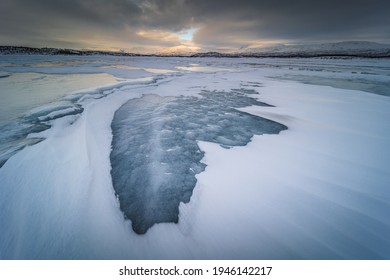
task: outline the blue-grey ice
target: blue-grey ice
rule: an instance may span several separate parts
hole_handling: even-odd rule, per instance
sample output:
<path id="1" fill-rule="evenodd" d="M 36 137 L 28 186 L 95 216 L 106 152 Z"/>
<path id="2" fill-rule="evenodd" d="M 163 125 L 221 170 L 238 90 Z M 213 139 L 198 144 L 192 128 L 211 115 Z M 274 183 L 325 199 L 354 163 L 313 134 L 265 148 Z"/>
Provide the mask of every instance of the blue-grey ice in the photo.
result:
<path id="1" fill-rule="evenodd" d="M 112 123 L 113 137 L 111 158 L 113 185 L 119 199 L 121 208 L 127 218 L 131 220 L 133 229 L 136 233 L 143 234 L 156 223 L 167 222 L 178 222 L 179 204 L 189 202 L 197 181 L 195 176 L 204 170 L 206 166 L 201 161 L 204 154 L 197 145 L 197 141 L 205 141 L 217 143 L 226 148 L 237 146 L 245 146 L 253 136 L 268 133 L 276 134 L 288 127 L 270 120 L 239 111 L 235 108 L 253 105 L 262 106 L 270 106 L 258 101 L 249 95 L 257 92 L 251 90 L 237 89 L 230 92 L 204 91 L 200 93 L 201 97 L 162 97 L 155 95 L 146 95 L 138 99 L 133 99 L 124 104 L 116 113 Z"/>

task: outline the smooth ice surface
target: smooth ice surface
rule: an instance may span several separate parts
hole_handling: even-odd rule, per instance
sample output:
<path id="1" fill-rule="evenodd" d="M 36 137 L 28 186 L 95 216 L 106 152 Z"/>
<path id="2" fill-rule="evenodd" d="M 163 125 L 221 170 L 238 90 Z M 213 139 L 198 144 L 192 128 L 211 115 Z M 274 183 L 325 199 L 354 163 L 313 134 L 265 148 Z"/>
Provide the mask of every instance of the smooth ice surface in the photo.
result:
<path id="1" fill-rule="evenodd" d="M 162 97 L 155 95 L 146 95 L 138 99 L 133 99 L 124 104 L 116 113 L 112 124 L 113 140 L 111 158 L 113 185 L 119 199 L 121 207 L 127 218 L 131 220 L 135 232 L 143 235 L 154 223 L 167 222 L 178 222 L 179 208 L 180 202 L 189 203 L 196 181 L 195 175 L 205 170 L 205 164 L 201 162 L 204 154 L 197 145 L 197 141 L 206 141 L 219 144 L 224 147 L 245 146 L 253 136 L 268 133 L 278 133 L 282 130 L 287 129 L 284 125 L 239 111 L 234 108 L 254 105 L 259 106 L 266 106 L 247 94 L 257 94 L 252 90 L 238 89 L 230 92 L 203 91 L 200 97 Z"/>
<path id="2" fill-rule="evenodd" d="M 14 73 L 0 79 L 0 128 L 1 132 L 0 137 L 0 167 L 4 164 L 7 159 L 16 152 L 26 146 L 39 142 L 42 139 L 26 139 L 26 136 L 31 133 L 36 133 L 47 129 L 51 125 L 47 121 L 67 115 L 76 114 L 83 112 L 81 106 L 70 102 L 56 102 L 61 98 L 78 91 L 85 89 L 98 87 L 102 85 L 118 83 L 118 79 L 106 73 L 92 74 L 66 74 L 64 75 L 27 72 L 25 73 Z M 63 66 L 68 64 L 53 64 Z"/>
<path id="3" fill-rule="evenodd" d="M 0 80 L 0 124 L 0 167 L 14 154 L 25 147 L 41 141 L 40 137 L 26 137 L 30 134 L 35 134 L 50 128 L 51 122 L 55 119 L 70 115 L 79 115 L 83 110 L 82 103 L 89 99 L 98 99 L 112 93 L 116 88 L 133 84 L 154 82 L 158 78 L 141 76 L 132 79 L 112 76 L 112 74 L 95 71 L 100 67 L 93 67 L 89 60 L 83 61 L 47 61 L 45 56 L 38 57 L 34 56 L 10 56 L 14 58 L 10 64 L 0 64 L 0 68 L 9 69 L 8 75 Z M 93 60 L 92 63 L 102 64 Z M 11 59 L 6 56 L 1 59 Z M 80 67 L 76 70 L 72 67 Z M 55 56 L 54 60 L 59 58 Z"/>
<path id="4" fill-rule="evenodd" d="M 0 106 L 2 109 L 0 112 L 0 124 L 20 116 L 29 110 L 56 100 L 72 92 L 88 88 L 93 88 L 108 84 L 112 84 L 118 82 L 116 78 L 107 74 L 69 74 L 65 75 L 32 73 L 15 73 L 8 77 L 0 79 Z"/>
<path id="5" fill-rule="evenodd" d="M 390 160 L 390 99 L 375 86 L 379 83 L 382 91 L 389 87 L 390 68 L 389 60 L 369 59 L 299 59 L 151 58 L 31 56 L 1 56 L 0 70 L 8 74 L 5 80 L 17 73 L 61 74 L 106 73 L 120 79 L 131 80 L 67 95 L 63 98 L 24 113 L 8 129 L 0 128 L 2 140 L 15 134 L 27 124 L 40 123 L 48 127 L 18 138 L 23 142 L 1 141 L 0 146 L 7 145 L 14 152 L 0 169 L 0 259 L 390 259 L 390 171 L 388 167 Z M 237 110 L 285 124 L 288 128 L 277 134 L 254 135 L 248 144 L 227 149 L 209 141 L 198 141 L 197 145 L 204 154 L 201 163 L 207 165 L 204 171 L 194 175 L 197 181 L 189 203 L 180 203 L 178 223 L 157 223 L 141 236 L 135 233 L 129 220 L 125 219 L 113 187 L 111 173 L 112 122 L 117 111 L 131 100 L 157 99 L 170 101 L 195 97 L 201 99 L 201 92 L 231 92 L 235 89 L 254 90 L 260 94 L 247 96 L 274 106 L 258 106 L 254 104 Z M 292 81 L 298 74 L 312 79 L 311 84 L 327 80 L 330 86 L 311 85 Z M 189 71 L 176 68 L 193 66 L 221 68 L 231 71 Z M 160 74 L 141 70 L 155 68 L 176 71 Z M 19 149 L 19 144 L 34 139 L 41 142 Z M 111 65 L 124 65 L 142 69 L 102 68 Z M 349 79 L 349 89 L 342 89 L 339 80 Z M 362 78 L 369 88 L 355 81 L 356 76 Z"/>

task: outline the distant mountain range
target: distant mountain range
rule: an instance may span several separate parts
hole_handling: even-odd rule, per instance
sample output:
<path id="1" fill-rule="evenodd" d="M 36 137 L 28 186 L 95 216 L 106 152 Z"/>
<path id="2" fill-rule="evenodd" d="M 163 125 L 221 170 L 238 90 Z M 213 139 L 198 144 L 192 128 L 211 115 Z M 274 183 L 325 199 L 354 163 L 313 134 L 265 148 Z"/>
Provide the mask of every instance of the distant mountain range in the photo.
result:
<path id="1" fill-rule="evenodd" d="M 345 42 L 330 43 L 314 44 L 309 44 L 285 45 L 281 44 L 262 48 L 251 48 L 241 49 L 240 52 L 247 55 L 251 55 L 252 54 L 256 56 L 260 55 L 275 56 L 342 56 L 385 57 L 389 57 L 390 53 L 390 44 L 381 44 L 373 42 L 359 41 L 349 41 Z"/>
<path id="2" fill-rule="evenodd" d="M 20 54 L 43 55 L 103 55 L 126 56 L 140 56 L 140 54 L 134 53 L 129 53 L 121 51 L 117 51 L 83 50 L 68 49 L 54 48 L 38 48 L 18 46 L 0 46 L 0 54 L 6 55 L 11 54 Z"/>
<path id="3" fill-rule="evenodd" d="M 159 52 L 155 54 L 147 54 L 133 53 L 122 51 L 118 52 L 112 51 L 79 50 L 69 49 L 47 48 L 37 48 L 10 46 L 0 46 L 0 54 L 29 54 L 52 55 L 103 55 L 126 56 L 155 56 L 168 57 L 173 56 L 196 57 L 358 57 L 381 58 L 390 58 L 390 44 L 381 44 L 372 42 L 360 41 L 349 41 L 347 42 L 328 43 L 316 44 L 306 44 L 286 45 L 282 44 L 258 48 L 242 48 L 228 53 L 211 51 L 205 52 L 188 52 L 184 51 L 170 52 Z"/>

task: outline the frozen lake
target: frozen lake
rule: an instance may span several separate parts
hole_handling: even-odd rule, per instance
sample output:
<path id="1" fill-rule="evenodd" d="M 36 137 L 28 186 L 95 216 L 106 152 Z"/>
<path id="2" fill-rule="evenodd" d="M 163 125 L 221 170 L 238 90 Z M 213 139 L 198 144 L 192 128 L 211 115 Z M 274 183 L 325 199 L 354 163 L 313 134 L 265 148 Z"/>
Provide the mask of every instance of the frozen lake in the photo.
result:
<path id="1" fill-rule="evenodd" d="M 385 59 L 266 59 L 244 58 L 171 58 L 143 57 L 2 55 L 0 59 L 0 189 L 0 259 L 390 259 L 390 149 L 390 61 Z"/>

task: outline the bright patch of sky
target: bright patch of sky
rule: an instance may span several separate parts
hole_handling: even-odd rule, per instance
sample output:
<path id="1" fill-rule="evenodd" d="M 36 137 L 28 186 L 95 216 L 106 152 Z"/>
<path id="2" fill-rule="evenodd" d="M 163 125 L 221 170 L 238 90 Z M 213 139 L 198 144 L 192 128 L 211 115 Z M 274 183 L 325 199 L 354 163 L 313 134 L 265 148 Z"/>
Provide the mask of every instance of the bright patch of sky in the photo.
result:
<path id="1" fill-rule="evenodd" d="M 184 30 L 180 32 L 179 31 L 179 36 L 182 40 L 191 41 L 192 41 L 194 34 L 195 33 L 197 29 L 195 28 L 192 28 Z"/>

